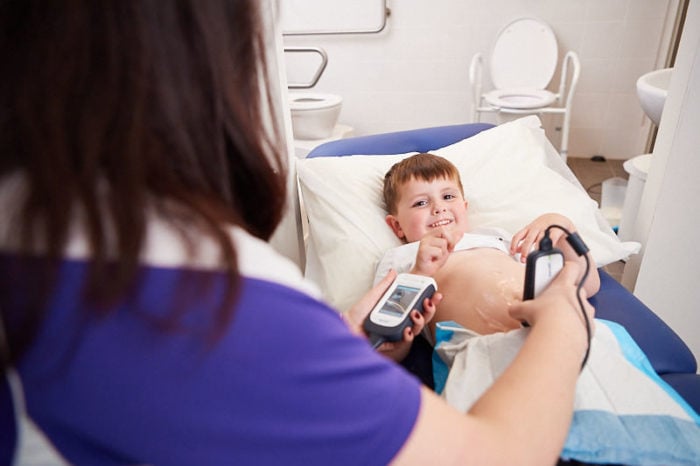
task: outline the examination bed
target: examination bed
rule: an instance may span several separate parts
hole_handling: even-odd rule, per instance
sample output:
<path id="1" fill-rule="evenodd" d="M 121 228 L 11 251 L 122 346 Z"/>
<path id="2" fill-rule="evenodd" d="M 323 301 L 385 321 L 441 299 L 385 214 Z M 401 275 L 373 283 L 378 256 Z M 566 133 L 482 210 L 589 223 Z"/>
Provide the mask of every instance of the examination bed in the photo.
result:
<path id="1" fill-rule="evenodd" d="M 369 286 L 366 280 L 358 289 L 348 290 L 345 282 L 352 277 L 371 275 L 381 250 L 388 240 L 379 229 L 384 228 L 381 202 L 376 194 L 370 194 L 370 203 L 358 193 L 376 191 L 387 167 L 407 153 L 444 151 L 452 156 L 460 144 L 466 144 L 476 135 L 486 140 L 461 148 L 484 158 L 482 164 L 490 163 L 503 152 L 504 160 L 514 159 L 515 178 L 507 178 L 503 183 L 531 183 L 520 191 L 517 185 L 511 186 L 514 196 L 522 196 L 543 180 L 550 180 L 552 170 L 576 187 L 591 204 L 584 204 L 586 209 L 594 209 L 597 225 L 582 229 L 578 219 L 572 218 L 591 248 L 599 266 L 623 259 L 637 251 L 635 244 L 620 242 L 600 214 L 595 203 L 588 196 L 546 138 L 536 116 L 507 124 L 513 128 L 499 129 L 502 133 L 487 139 L 494 125 L 478 123 L 435 127 L 342 139 L 320 145 L 298 163 L 302 208 L 308 221 L 305 231 L 307 250 L 306 274 L 328 293 L 327 298 L 341 309 L 352 303 L 361 288 Z M 654 370 L 684 398 L 696 411 L 700 411 L 700 375 L 696 374 L 697 364 L 693 354 L 679 336 L 650 309 L 622 286 L 600 267 L 601 289 L 590 301 L 596 307 L 596 317 L 621 323 L 647 356 Z M 431 348 L 425 341 L 415 345 L 404 365 L 418 375 L 428 385 L 432 384 Z M 487 171 L 474 174 L 474 180 L 464 180 L 466 197 L 470 202 L 470 216 L 476 216 L 477 222 L 498 223 L 487 206 L 474 214 L 471 205 L 483 203 L 471 193 L 469 184 L 478 184 L 482 176 L 489 175 Z M 530 211 L 516 200 L 512 206 L 504 206 L 505 201 L 495 202 L 492 207 L 514 213 L 520 208 L 522 215 L 534 217 L 536 210 Z M 528 171 L 533 158 L 541 157 L 548 167 L 542 178 Z M 353 263 L 367 250 L 374 260 L 360 265 Z M 560 201 L 552 207 L 574 218 L 566 209 L 570 206 Z M 542 194 L 543 210 L 547 211 L 552 192 Z M 364 217 L 376 215 L 377 225 L 368 226 Z M 388 157 L 389 161 L 383 164 L 379 163 L 377 155 Z M 363 204 L 375 203 L 374 210 L 365 210 Z M 494 165 L 495 173 L 505 170 L 502 165 Z M 347 262 L 334 269 L 331 263 Z M 360 239 L 355 249 L 351 246 L 359 235 Z M 531 152 L 519 159 L 522 150 Z M 322 218 L 323 226 L 313 224 Z M 533 204 L 539 200 L 535 192 Z M 527 142 L 519 140 L 523 134 Z M 506 141 L 512 136 L 516 141 Z"/>

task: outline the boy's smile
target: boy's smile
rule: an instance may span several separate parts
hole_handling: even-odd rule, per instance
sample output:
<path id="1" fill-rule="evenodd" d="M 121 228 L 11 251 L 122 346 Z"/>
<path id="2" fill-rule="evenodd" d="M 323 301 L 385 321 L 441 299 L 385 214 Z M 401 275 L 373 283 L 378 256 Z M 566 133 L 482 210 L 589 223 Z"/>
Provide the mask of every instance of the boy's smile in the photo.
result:
<path id="1" fill-rule="evenodd" d="M 430 228 L 434 228 L 447 225 L 452 223 L 454 221 L 450 219 L 442 219 L 444 220 L 439 220 L 439 221 L 429 225 Z"/>

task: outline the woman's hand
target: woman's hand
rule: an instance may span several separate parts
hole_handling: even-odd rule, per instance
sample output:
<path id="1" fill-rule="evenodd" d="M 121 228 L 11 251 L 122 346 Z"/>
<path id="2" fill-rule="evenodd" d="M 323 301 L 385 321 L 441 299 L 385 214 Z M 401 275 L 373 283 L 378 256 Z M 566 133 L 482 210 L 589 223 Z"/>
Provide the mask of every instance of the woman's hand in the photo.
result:
<path id="1" fill-rule="evenodd" d="M 510 316 L 517 320 L 528 322 L 531 326 L 535 326 L 541 319 L 557 319 L 561 321 L 562 331 L 566 331 L 565 325 L 572 334 L 581 336 L 584 343 L 586 337 L 585 322 L 577 296 L 577 285 L 578 277 L 581 271 L 580 264 L 574 261 L 566 261 L 564 267 L 557 276 L 537 298 L 512 305 L 509 309 Z M 595 310 L 586 299 L 585 292 L 582 289 L 580 301 L 583 305 L 589 321 L 592 327 L 595 314 Z"/>
<path id="2" fill-rule="evenodd" d="M 415 337 L 420 334 L 427 324 L 434 317 L 437 306 L 442 299 L 442 294 L 437 292 L 430 298 L 425 298 L 423 305 L 423 313 L 416 310 L 411 311 L 411 319 L 414 325 L 403 330 L 403 340 L 394 342 L 386 342 L 379 346 L 377 350 L 384 355 L 395 361 L 399 362 L 406 358 L 409 352 Z"/>
<path id="3" fill-rule="evenodd" d="M 424 327 L 434 317 L 437 306 L 442 299 L 442 294 L 437 292 L 430 298 L 425 298 L 423 305 L 423 314 L 414 309 L 410 314 L 414 327 L 404 329 L 403 340 L 395 342 L 388 342 L 383 344 L 378 348 L 379 352 L 396 361 L 402 360 L 408 353 L 416 335 L 420 334 Z M 396 278 L 397 274 L 395 270 L 390 270 L 387 275 L 361 298 L 348 312 L 343 315 L 345 321 L 353 333 L 367 337 L 363 329 L 362 325 L 366 317 Z"/>
<path id="4" fill-rule="evenodd" d="M 366 336 L 362 327 L 365 318 L 397 277 L 397 272 L 391 268 L 384 278 L 371 289 L 348 311 L 342 315 L 352 332 L 358 335 Z"/>

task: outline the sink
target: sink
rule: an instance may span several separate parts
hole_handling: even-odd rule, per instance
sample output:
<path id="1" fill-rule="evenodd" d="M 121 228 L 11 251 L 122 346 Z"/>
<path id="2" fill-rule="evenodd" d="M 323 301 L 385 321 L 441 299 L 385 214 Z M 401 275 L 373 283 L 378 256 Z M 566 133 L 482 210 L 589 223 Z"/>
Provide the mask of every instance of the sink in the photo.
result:
<path id="1" fill-rule="evenodd" d="M 673 68 L 666 68 L 650 72 L 641 76 L 636 83 L 638 97 L 642 108 L 648 117 L 658 126 L 659 124 L 667 94 Z"/>

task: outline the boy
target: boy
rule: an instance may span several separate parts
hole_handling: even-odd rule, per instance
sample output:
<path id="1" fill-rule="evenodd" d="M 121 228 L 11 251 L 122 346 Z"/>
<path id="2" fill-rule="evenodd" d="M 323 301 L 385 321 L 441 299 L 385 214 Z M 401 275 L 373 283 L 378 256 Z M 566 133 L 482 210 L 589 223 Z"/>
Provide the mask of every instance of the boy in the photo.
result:
<path id="1" fill-rule="evenodd" d="M 470 231 L 467 216 L 467 203 L 457 168 L 446 159 L 432 154 L 422 153 L 408 158 L 394 165 L 384 177 L 384 198 L 387 210 L 386 222 L 392 230 L 405 244 L 387 252 L 378 266 L 376 277 L 383 277 L 389 269 L 430 276 L 435 279 L 443 296 L 430 327 L 434 331 L 434 322 L 451 320 L 479 334 L 504 332 L 521 327 L 521 323 L 510 316 L 508 310 L 511 304 L 522 300 L 527 252 L 541 239 L 547 226 L 558 224 L 573 232 L 575 228 L 571 221 L 562 215 L 553 213 L 542 215 L 514 235 L 509 243 L 497 229 Z M 583 261 L 568 244 L 562 231 L 553 228 L 549 233 L 554 246 L 562 250 L 566 260 Z M 590 297 L 598 291 L 600 283 L 590 252 L 591 271 L 584 285 L 586 295 Z"/>

